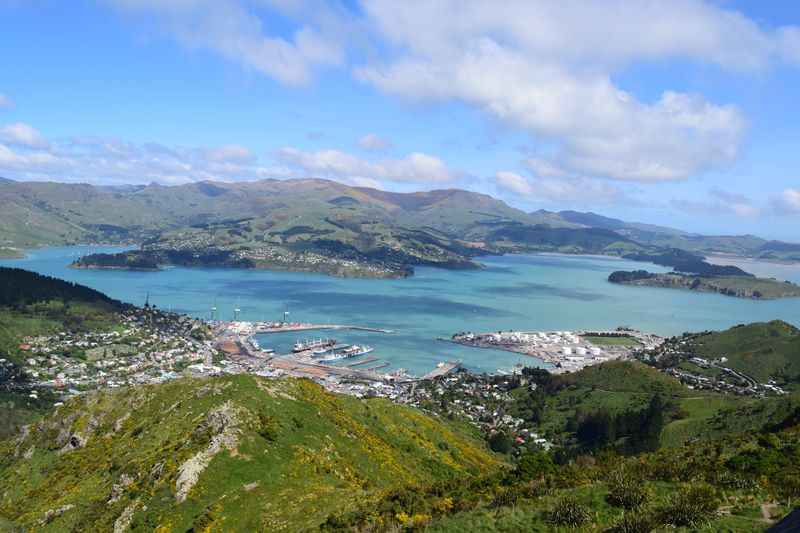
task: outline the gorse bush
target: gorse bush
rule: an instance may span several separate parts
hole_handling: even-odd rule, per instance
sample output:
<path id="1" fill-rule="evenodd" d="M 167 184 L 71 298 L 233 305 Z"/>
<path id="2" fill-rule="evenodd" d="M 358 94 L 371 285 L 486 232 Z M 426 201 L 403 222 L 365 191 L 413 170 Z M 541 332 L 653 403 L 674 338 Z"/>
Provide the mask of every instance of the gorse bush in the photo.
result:
<path id="1" fill-rule="evenodd" d="M 547 513 L 547 519 L 551 524 L 559 526 L 577 527 L 582 526 L 590 522 L 592 517 L 590 509 L 585 505 L 581 503 L 573 497 L 568 496 L 562 498 L 557 501 L 552 509 Z"/>
<path id="2" fill-rule="evenodd" d="M 677 527 L 697 527 L 711 520 L 716 516 L 719 505 L 719 499 L 714 488 L 706 483 L 697 483 L 684 486 L 663 506 L 659 510 L 660 521 L 665 524 L 670 524 Z"/>
<path id="3" fill-rule="evenodd" d="M 649 533 L 660 525 L 657 519 L 651 510 L 641 509 L 626 511 L 622 516 L 612 527 L 607 530 L 607 533 Z"/>
<path id="4" fill-rule="evenodd" d="M 629 472 L 622 470 L 617 470 L 611 474 L 608 480 L 608 493 L 606 496 L 606 500 L 610 505 L 628 510 L 637 508 L 648 502 L 652 497 L 652 492 L 646 482 L 642 479 L 633 475 Z"/>

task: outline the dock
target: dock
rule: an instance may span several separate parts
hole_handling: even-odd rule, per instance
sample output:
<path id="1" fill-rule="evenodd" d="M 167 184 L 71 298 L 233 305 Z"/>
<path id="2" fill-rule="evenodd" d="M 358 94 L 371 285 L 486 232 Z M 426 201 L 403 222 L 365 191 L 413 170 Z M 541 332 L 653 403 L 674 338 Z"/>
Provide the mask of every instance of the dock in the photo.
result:
<path id="1" fill-rule="evenodd" d="M 439 364 L 435 369 L 428 373 L 423 376 L 419 379 L 425 380 L 434 379 L 444 376 L 457 369 L 461 367 L 461 361 L 448 361 Z"/>
<path id="2" fill-rule="evenodd" d="M 367 368 L 367 371 L 373 372 L 386 367 L 390 366 L 390 363 L 386 362 L 384 362 L 380 364 L 372 367 Z"/>
<path id="3" fill-rule="evenodd" d="M 354 367 L 374 362 L 380 360 L 376 357 L 367 357 L 365 359 L 347 364 L 346 367 Z"/>
<path id="4" fill-rule="evenodd" d="M 353 325 L 325 324 L 281 324 L 261 323 L 257 322 L 253 323 L 247 323 L 241 322 L 238 324 L 247 324 L 254 333 L 273 333 L 296 332 L 319 330 L 344 330 L 361 331 L 386 334 L 394 334 L 394 330 L 370 327 Z"/>

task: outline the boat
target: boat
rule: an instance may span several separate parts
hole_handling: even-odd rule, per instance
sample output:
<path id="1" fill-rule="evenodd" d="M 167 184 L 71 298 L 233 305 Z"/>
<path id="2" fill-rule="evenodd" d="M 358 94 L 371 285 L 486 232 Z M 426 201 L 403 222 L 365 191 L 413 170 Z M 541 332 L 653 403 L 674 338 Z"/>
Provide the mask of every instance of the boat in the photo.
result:
<path id="1" fill-rule="evenodd" d="M 322 358 L 325 361 L 333 361 L 361 356 L 372 352 L 373 348 L 369 346 L 352 345 L 348 347 L 334 352 Z"/>
<path id="2" fill-rule="evenodd" d="M 334 347 L 336 343 L 336 339 L 317 339 L 315 340 L 297 341 L 293 346 L 292 351 L 295 353 L 311 350 Z"/>

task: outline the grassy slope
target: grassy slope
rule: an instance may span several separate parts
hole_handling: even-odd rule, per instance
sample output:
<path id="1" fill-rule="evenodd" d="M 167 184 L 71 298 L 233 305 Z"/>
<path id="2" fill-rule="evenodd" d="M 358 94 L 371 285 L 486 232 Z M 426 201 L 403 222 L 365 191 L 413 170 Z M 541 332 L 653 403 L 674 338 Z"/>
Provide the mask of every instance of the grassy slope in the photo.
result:
<path id="1" fill-rule="evenodd" d="M 728 358 L 726 365 L 749 375 L 764 383 L 771 378 L 796 384 L 800 381 L 800 330 L 789 324 L 781 321 L 774 321 L 767 323 L 757 323 L 735 327 L 725 331 L 712 333 L 697 338 L 697 352 L 706 358 L 717 358 L 723 356 Z"/>
<path id="2" fill-rule="evenodd" d="M 455 427 L 383 400 L 364 401 L 330 394 L 307 380 L 270 380 L 244 375 L 206 380 L 181 380 L 161 385 L 87 395 L 66 404 L 55 415 L 37 424 L 23 443 L 5 442 L 0 470 L 0 516 L 26 526 L 35 525 L 48 510 L 72 503 L 75 507 L 46 526 L 43 531 L 108 530 L 127 507 L 137 502 L 131 525 L 133 531 L 185 531 L 189 529 L 295 531 L 314 527 L 329 513 L 379 496 L 384 490 L 402 485 L 428 484 L 436 480 L 489 473 L 502 465 L 476 439 Z M 233 446 L 214 455 L 183 503 L 176 503 L 176 481 L 181 463 L 208 447 L 220 430 L 213 428 L 211 413 L 222 406 L 237 415 L 224 425 L 235 437 Z M 135 480 L 116 503 L 108 504 L 112 489 L 124 473 Z M 58 455 L 68 436 L 76 433 L 89 440 L 85 447 Z M 19 459 L 18 454 L 34 449 L 30 460 Z"/>

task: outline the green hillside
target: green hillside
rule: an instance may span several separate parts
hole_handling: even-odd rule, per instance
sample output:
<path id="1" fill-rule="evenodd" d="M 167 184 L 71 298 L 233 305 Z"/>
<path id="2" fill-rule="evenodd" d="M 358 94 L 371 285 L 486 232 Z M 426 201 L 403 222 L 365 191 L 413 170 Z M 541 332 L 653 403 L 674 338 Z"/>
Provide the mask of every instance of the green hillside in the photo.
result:
<path id="1" fill-rule="evenodd" d="M 773 379 L 782 384 L 800 384 L 800 330 L 792 325 L 782 321 L 773 321 L 766 323 L 756 323 L 738 326 L 722 332 L 715 332 L 698 336 L 691 341 L 698 354 L 707 358 L 727 357 L 727 366 L 747 374 L 762 382 Z"/>
<path id="2" fill-rule="evenodd" d="M 390 489 L 472 477 L 498 471 L 503 465 L 485 450 L 481 442 L 459 427 L 429 418 L 418 411 L 381 400 L 360 400 L 331 394 L 306 380 L 273 380 L 241 375 L 233 377 L 177 380 L 160 385 L 89 394 L 71 400 L 52 415 L 34 425 L 21 438 L 4 442 L 0 456 L 0 515 L 9 522 L 40 531 L 109 531 L 125 524 L 133 531 L 297 531 L 316 527 L 329 515 L 381 498 Z"/>
<path id="3" fill-rule="evenodd" d="M 490 407 L 524 420 L 524 427 L 533 427 L 535 431 L 557 446 L 558 453 L 571 458 L 577 454 L 611 449 L 624 454 L 634 454 L 666 447 L 680 446 L 698 439 L 710 439 L 751 431 L 760 431 L 765 425 L 776 423 L 800 404 L 800 397 L 790 396 L 767 398 L 754 398 L 687 388 L 677 379 L 655 368 L 636 361 L 610 361 L 567 374 L 555 375 L 534 371 L 528 374 L 537 387 L 532 388 L 521 383 L 510 391 L 510 401 Z"/>

